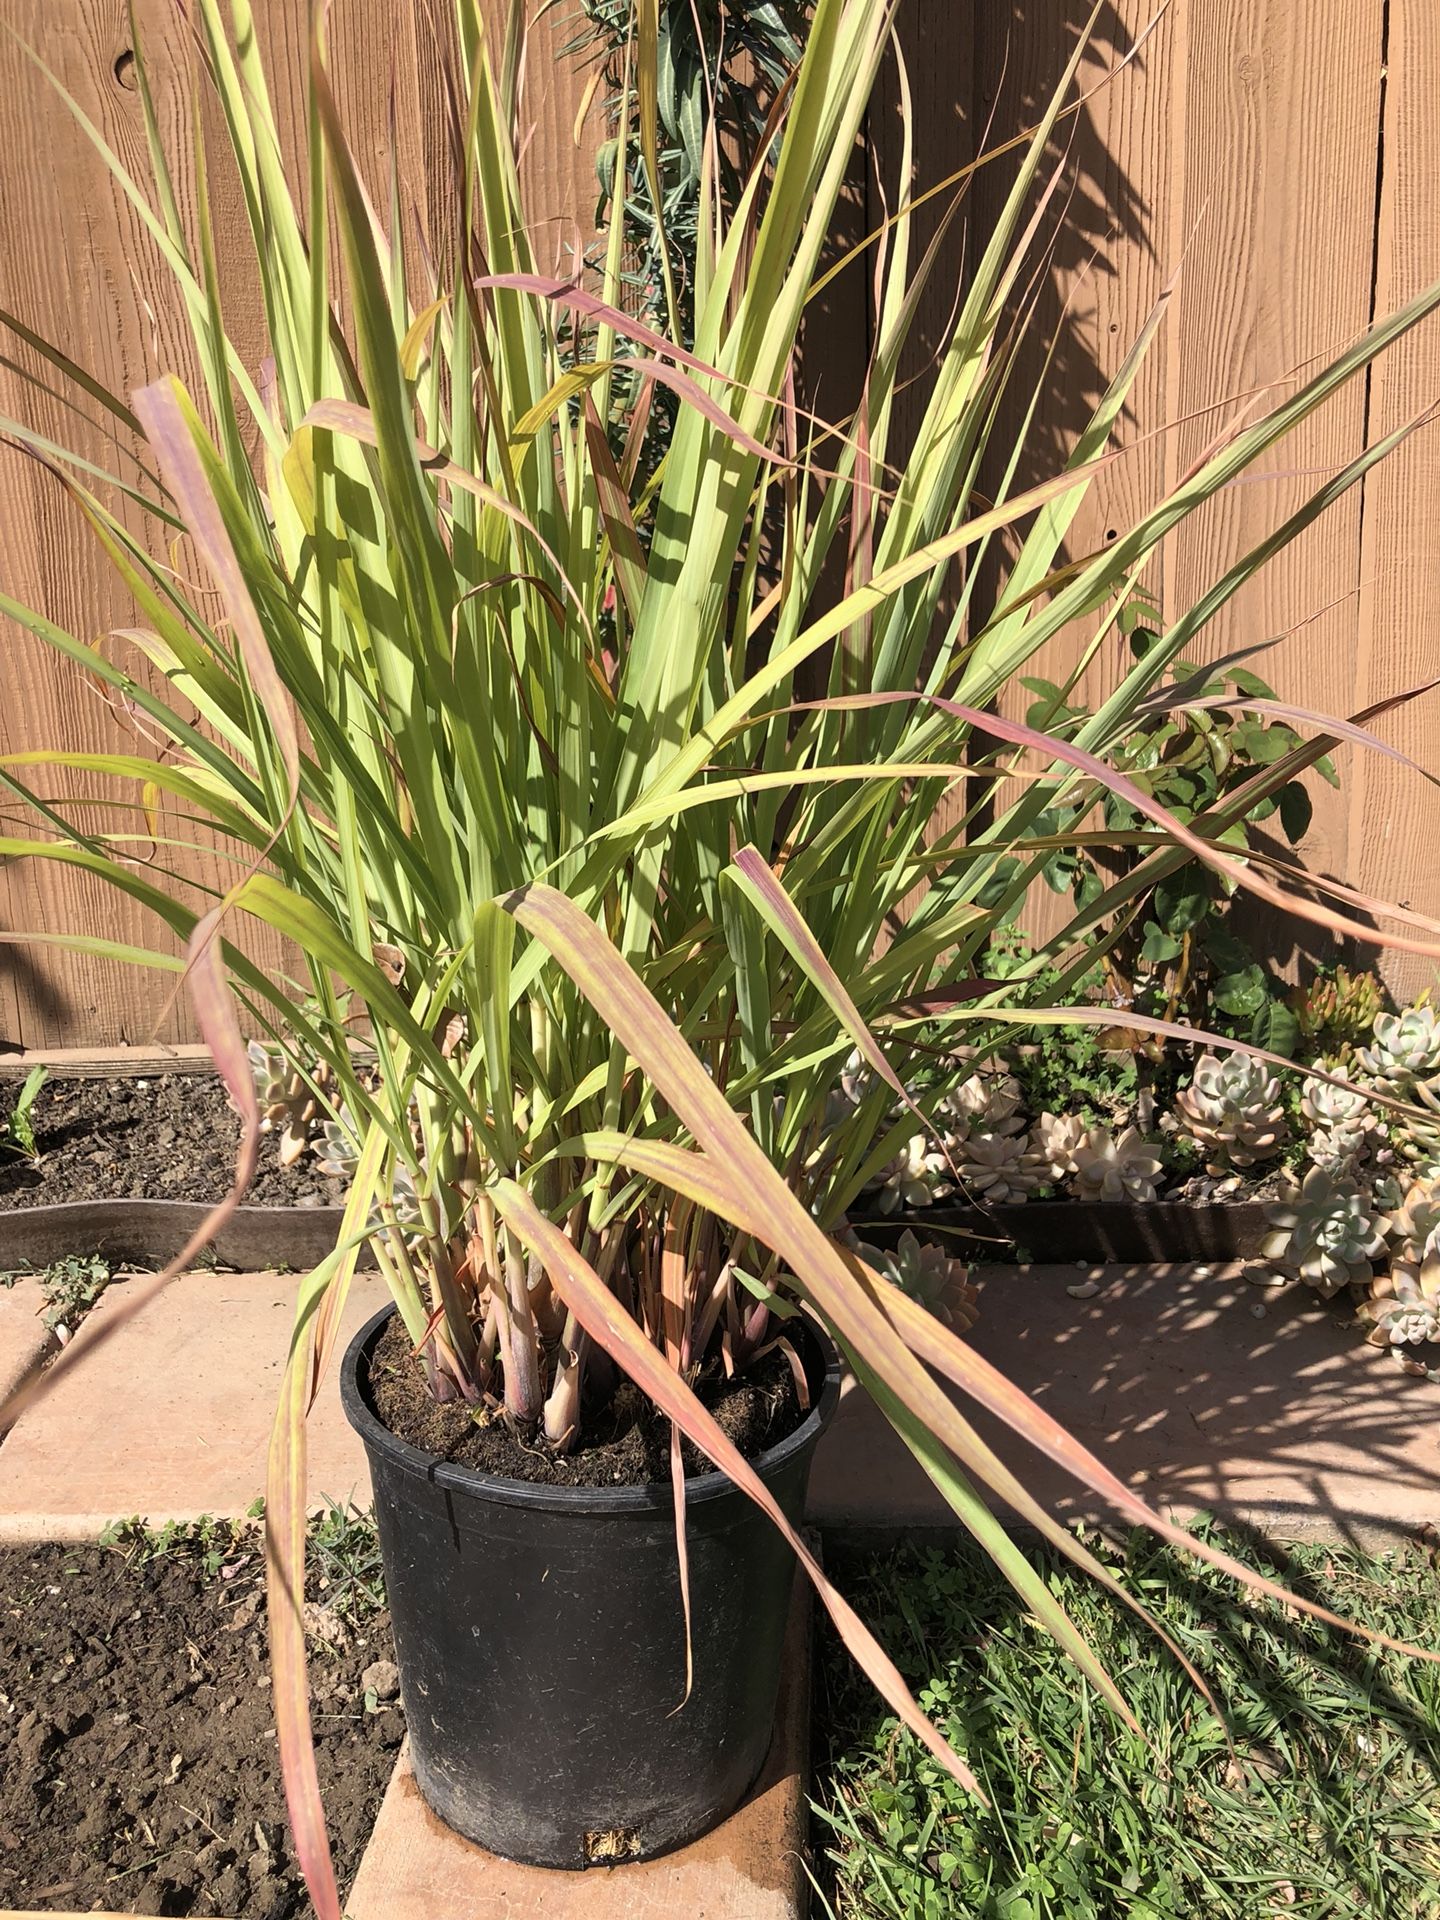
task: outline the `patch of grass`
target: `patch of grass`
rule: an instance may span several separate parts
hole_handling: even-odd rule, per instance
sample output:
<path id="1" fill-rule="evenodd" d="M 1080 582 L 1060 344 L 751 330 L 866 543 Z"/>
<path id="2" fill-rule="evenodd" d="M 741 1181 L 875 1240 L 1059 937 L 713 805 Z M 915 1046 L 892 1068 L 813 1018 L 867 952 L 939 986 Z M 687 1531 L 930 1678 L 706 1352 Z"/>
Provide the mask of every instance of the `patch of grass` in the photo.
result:
<path id="1" fill-rule="evenodd" d="M 324 1511 L 311 1522 L 308 1561 L 327 1607 L 356 1624 L 375 1615 L 386 1605 L 383 1569 L 373 1515 L 350 1504 L 329 1500 Z"/>
<path id="2" fill-rule="evenodd" d="M 207 1575 L 218 1575 L 228 1562 L 259 1547 L 259 1538 L 253 1517 L 222 1518 L 206 1515 L 189 1522 L 170 1521 L 152 1529 L 139 1515 L 113 1521 L 102 1531 L 98 1543 L 117 1552 L 130 1564 L 143 1565 L 162 1558 L 199 1559 Z"/>
<path id="3" fill-rule="evenodd" d="M 1229 1722 L 1234 1754 L 1218 1719 L 1142 1624 L 1046 1552 L 1035 1561 L 1118 1680 L 1151 1744 L 1127 1730 L 1078 1676 L 988 1563 L 963 1550 L 918 1550 L 840 1568 L 850 1590 L 930 1712 L 973 1767 L 992 1805 L 982 1809 L 876 1703 L 830 1635 L 817 1671 L 815 1822 L 821 1910 L 848 1920 L 1208 1920 L 1437 1920 L 1440 1900 L 1440 1667 L 1375 1649 L 1254 1596 L 1137 1535 L 1123 1551 L 1092 1540 L 1204 1674 Z M 1426 1648 L 1440 1648 L 1440 1574 L 1418 1549 L 1379 1557 L 1319 1548 L 1272 1550 L 1223 1539 L 1235 1554 L 1348 1617 Z"/>
<path id="4" fill-rule="evenodd" d="M 310 1520 L 307 1560 L 307 1591 L 330 1613 L 358 1626 L 382 1611 L 386 1603 L 383 1570 L 373 1515 L 352 1505 L 328 1499 L 323 1510 Z M 122 1554 L 129 1562 L 142 1565 L 162 1558 L 199 1559 L 207 1576 L 216 1576 L 242 1562 L 262 1563 L 264 1502 L 261 1498 L 240 1518 L 204 1516 L 189 1522 L 169 1521 L 153 1529 L 139 1515 L 113 1521 L 100 1535 L 99 1544 Z"/>

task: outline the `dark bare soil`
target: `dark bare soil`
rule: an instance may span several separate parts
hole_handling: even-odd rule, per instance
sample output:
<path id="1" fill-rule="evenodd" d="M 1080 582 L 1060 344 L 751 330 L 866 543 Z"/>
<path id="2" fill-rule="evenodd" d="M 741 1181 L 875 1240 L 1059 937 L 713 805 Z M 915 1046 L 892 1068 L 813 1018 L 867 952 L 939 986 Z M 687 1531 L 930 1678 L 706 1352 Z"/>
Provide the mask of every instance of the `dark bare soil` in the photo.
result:
<path id="1" fill-rule="evenodd" d="M 31 1113 L 41 1157 L 33 1163 L 16 1155 L 0 1153 L 0 1210 L 78 1201 L 145 1198 L 213 1202 L 223 1197 L 232 1184 L 240 1124 L 219 1078 L 202 1072 L 133 1078 L 51 1079 L 41 1088 Z M 280 1167 L 272 1137 L 263 1138 L 259 1168 L 245 1203 L 266 1206 L 342 1205 L 343 1183 L 320 1173 L 312 1153 L 290 1168 Z M 9 1116 L 20 1082 L 0 1081 L 0 1116 Z"/>
<path id="2" fill-rule="evenodd" d="M 0 1552 L 0 1908 L 84 1910 L 282 1920 L 311 1911 L 289 1845 L 272 1714 L 259 1545 L 234 1551 L 222 1571 L 208 1572 L 199 1556 L 158 1558 L 139 1565 L 106 1548 L 49 1546 Z M 323 1649 L 312 1640 L 311 1667 L 319 1774 L 343 1897 L 368 1838 L 404 1730 L 398 1701 L 361 1676 L 392 1655 L 386 1614 L 355 1627 L 326 1608 L 308 1616 L 330 1639 Z"/>
<path id="3" fill-rule="evenodd" d="M 562 1455 L 517 1437 L 498 1410 L 436 1403 L 426 1387 L 423 1370 L 397 1317 L 390 1322 L 375 1351 L 370 1380 L 371 1397 L 378 1416 L 400 1438 L 443 1459 L 496 1475 L 557 1486 L 613 1487 L 667 1483 L 670 1475 L 670 1422 L 627 1381 L 598 1405 L 586 1405 L 582 1418 L 586 1444 Z M 697 1394 L 741 1454 L 749 1459 L 793 1433 L 804 1417 L 790 1364 L 777 1350 L 736 1378 L 726 1379 L 718 1366 L 695 1383 Z M 713 1464 L 687 1441 L 682 1445 L 687 1475 L 713 1471 Z"/>

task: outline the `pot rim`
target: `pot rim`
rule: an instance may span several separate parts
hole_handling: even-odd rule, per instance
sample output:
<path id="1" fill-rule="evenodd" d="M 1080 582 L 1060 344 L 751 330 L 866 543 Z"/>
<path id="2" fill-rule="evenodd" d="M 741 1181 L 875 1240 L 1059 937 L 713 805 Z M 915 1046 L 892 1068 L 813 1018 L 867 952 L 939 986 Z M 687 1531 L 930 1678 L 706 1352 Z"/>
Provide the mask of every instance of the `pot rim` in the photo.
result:
<path id="1" fill-rule="evenodd" d="M 391 1300 L 356 1332 L 346 1350 L 339 1375 L 343 1411 L 365 1445 L 409 1476 L 427 1481 L 444 1490 L 520 1508 L 578 1514 L 673 1512 L 674 1498 L 670 1481 L 618 1487 L 570 1487 L 523 1481 L 443 1460 L 399 1438 L 384 1425 L 370 1403 L 367 1379 L 370 1354 L 385 1326 L 398 1309 Z M 841 1368 L 839 1356 L 827 1333 L 807 1316 L 804 1329 L 816 1345 L 824 1371 L 820 1390 L 804 1420 L 792 1433 L 748 1462 L 762 1478 L 814 1444 L 833 1419 L 840 1397 Z M 724 1471 L 713 1469 L 685 1479 L 686 1507 L 733 1493 L 748 1499 Z"/>

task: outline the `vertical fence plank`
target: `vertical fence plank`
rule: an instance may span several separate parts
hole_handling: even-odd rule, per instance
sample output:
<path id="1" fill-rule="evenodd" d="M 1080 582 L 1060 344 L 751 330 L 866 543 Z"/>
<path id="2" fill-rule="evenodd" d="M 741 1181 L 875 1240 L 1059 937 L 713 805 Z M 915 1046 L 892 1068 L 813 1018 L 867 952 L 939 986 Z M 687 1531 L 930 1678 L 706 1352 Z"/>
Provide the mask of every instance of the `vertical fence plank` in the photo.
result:
<path id="1" fill-rule="evenodd" d="M 1040 483 L 1063 467 L 1179 263 L 1173 216 L 1173 155 L 1183 117 L 1184 31 L 1174 11 L 1136 48 L 1155 13 L 1149 0 L 1115 0 L 1096 18 L 1075 90 L 1084 102 L 1056 128 L 1033 200 L 1056 169 L 1062 174 L 1048 221 L 1055 241 L 1038 293 L 1030 338 L 1021 354 L 982 484 L 993 490 L 1038 391 L 1040 397 L 1012 489 Z M 991 120 L 990 145 L 1012 138 L 1043 115 L 1091 14 L 1089 0 L 984 0 L 976 16 L 977 121 Z M 1095 552 L 1154 503 L 1164 486 L 1167 366 L 1176 346 L 1173 321 L 1157 334 L 1112 437 L 1126 457 L 1092 484 L 1075 517 L 1060 560 L 1076 560 Z M 1095 617 L 1058 633 L 1032 660 L 1026 673 L 1065 685 L 1090 650 L 1100 622 Z M 1127 641 L 1114 631 L 1104 638 L 1077 682 L 1076 698 L 1096 702 L 1115 687 L 1129 663 Z M 988 166 L 977 181 L 976 217 L 982 234 L 1000 217 L 1014 177 L 1014 161 Z M 1041 885 L 1026 902 L 1025 925 L 1041 940 L 1068 919 L 1069 905 Z M 1153 597 L 1164 601 L 1163 554 L 1151 564 L 1142 584 Z M 1033 696 L 1016 686 L 1004 704 L 1009 717 L 1022 720 Z"/>
<path id="2" fill-rule="evenodd" d="M 0 44 L 0 85 L 15 114 L 0 177 L 0 253 L 7 265 L 6 300 L 23 319 L 68 349 L 112 390 L 125 395 L 169 365 L 183 364 L 177 318 L 159 258 L 59 96 L 8 34 Z M 48 472 L 13 448 L 5 448 L 6 538 L 0 571 L 8 591 L 86 639 L 127 623 L 129 610 L 96 545 Z M 143 1039 L 153 1031 L 174 981 L 74 956 L 8 948 L 19 1038 L 29 1044 Z M 144 145 L 124 8 L 22 0 L 6 23 L 51 66 L 129 166 L 144 170 Z M 138 750 L 134 729 L 81 673 L 12 628 L 6 634 L 5 702 L 0 707 L 0 741 L 7 750 L 51 745 L 98 751 Z M 5 909 L 11 928 L 103 932 L 140 945 L 171 945 L 144 914 L 86 875 L 36 862 L 15 862 L 7 869 Z M 89 403 L 84 421 L 66 410 L 39 358 L 20 347 L 0 375 L 0 407 L 133 478 L 129 446 L 115 446 Z M 153 1 L 139 8 L 162 114 L 173 129 L 185 55 L 173 11 Z M 100 789 L 87 779 L 40 771 L 33 779 L 41 791 L 94 798 Z M 83 828 L 114 826 L 93 805 L 73 809 Z M 186 1026 L 182 1009 L 163 1021 L 160 1038 L 179 1038 Z M 203 859 L 191 871 L 213 883 L 216 865 Z"/>
<path id="3" fill-rule="evenodd" d="M 1189 6 L 1181 222 L 1193 235 L 1179 297 L 1178 338 L 1170 359 L 1169 415 L 1179 424 L 1166 445 L 1172 479 L 1182 473 L 1253 392 L 1275 400 L 1364 330 L 1370 314 L 1383 0 L 1317 8 L 1302 0 L 1235 0 L 1223 7 Z M 1282 694 L 1321 712 L 1349 712 L 1353 702 L 1361 496 L 1356 489 L 1246 586 L 1202 636 L 1195 655 L 1210 660 L 1285 635 L 1250 664 Z M 1184 608 L 1364 445 L 1365 383 L 1357 379 L 1259 463 L 1265 478 L 1248 478 L 1215 498 L 1174 538 L 1165 582 L 1170 612 Z M 1351 862 L 1344 797 L 1311 777 L 1315 816 L 1301 852 L 1311 871 L 1344 875 Z M 1267 914 L 1256 922 L 1252 938 L 1273 965 L 1289 971 L 1334 954 L 1329 937 L 1303 923 Z M 1256 838 L 1283 854 L 1287 843 L 1261 828 Z M 1353 755 L 1339 758 L 1343 778 L 1354 779 Z"/>
<path id="4" fill-rule="evenodd" d="M 1440 570 L 1434 529 L 1440 524 L 1440 425 L 1424 428 L 1366 481 L 1360 558 L 1360 609 L 1355 705 L 1440 675 Z M 1375 306 L 1381 314 L 1412 298 L 1440 274 L 1440 125 L 1434 108 L 1440 97 L 1440 14 L 1431 0 L 1391 0 L 1375 259 Z M 1353 879 L 1367 891 L 1435 915 L 1440 904 L 1440 794 L 1414 774 L 1368 753 L 1354 757 L 1348 783 Z M 1440 400 L 1440 324 L 1433 318 L 1375 367 L 1370 384 L 1369 432 L 1381 436 Z M 1433 773 L 1440 772 L 1440 695 L 1430 695 L 1382 723 L 1383 734 Z M 1384 968 L 1393 990 L 1403 995 L 1435 983 L 1434 964 L 1395 954 Z"/>

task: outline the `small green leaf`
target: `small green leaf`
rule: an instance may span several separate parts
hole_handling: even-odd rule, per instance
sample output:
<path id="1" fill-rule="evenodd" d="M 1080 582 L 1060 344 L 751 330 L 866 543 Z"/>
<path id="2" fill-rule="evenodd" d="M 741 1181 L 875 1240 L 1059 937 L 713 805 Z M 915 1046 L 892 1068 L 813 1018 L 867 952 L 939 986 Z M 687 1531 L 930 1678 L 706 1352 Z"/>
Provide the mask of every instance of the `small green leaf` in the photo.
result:
<path id="1" fill-rule="evenodd" d="M 34 1160 L 39 1157 L 32 1112 L 35 1101 L 48 1076 L 48 1070 L 42 1065 L 31 1070 L 22 1086 L 13 1111 L 0 1136 L 0 1145 Z"/>
<path id="2" fill-rule="evenodd" d="M 1223 1012 L 1237 1018 L 1250 1018 L 1259 1013 L 1268 996 L 1268 977 L 1258 964 L 1253 963 L 1242 971 L 1222 976 L 1214 985 L 1212 996 L 1215 1005 Z"/>
<path id="3" fill-rule="evenodd" d="M 1144 938 L 1139 955 L 1152 969 L 1175 960 L 1182 951 L 1182 942 L 1166 932 L 1155 921 L 1148 921 Z"/>
<path id="4" fill-rule="evenodd" d="M 1211 903 L 1205 875 L 1191 868 L 1158 883 L 1154 897 L 1156 917 L 1162 927 L 1174 936 L 1190 932 L 1205 919 Z"/>
<path id="5" fill-rule="evenodd" d="M 1278 800 L 1279 811 L 1283 827 L 1291 844 L 1296 845 L 1301 841 L 1309 828 L 1313 817 L 1313 805 L 1305 787 L 1299 781 L 1291 783 L 1281 790 Z"/>
<path id="6" fill-rule="evenodd" d="M 1287 1058 L 1293 1058 L 1298 1048 L 1301 1036 L 1299 1025 L 1295 1015 L 1285 1001 L 1268 996 L 1252 1022 L 1249 1035 L 1250 1043 Z"/>

